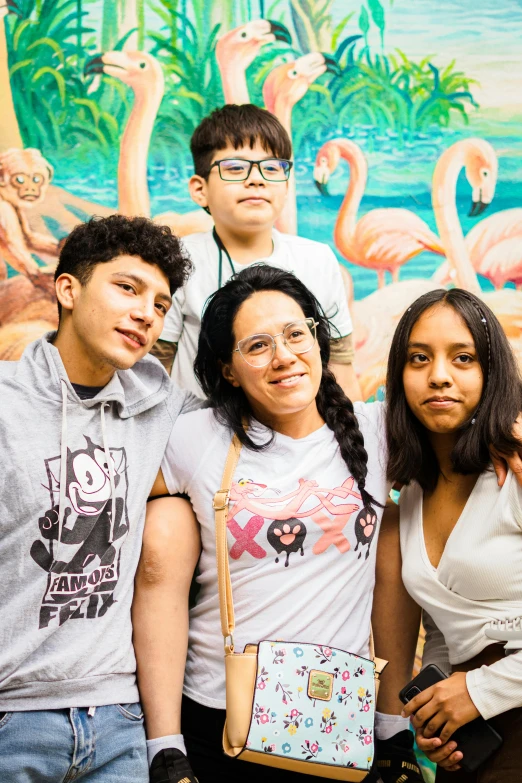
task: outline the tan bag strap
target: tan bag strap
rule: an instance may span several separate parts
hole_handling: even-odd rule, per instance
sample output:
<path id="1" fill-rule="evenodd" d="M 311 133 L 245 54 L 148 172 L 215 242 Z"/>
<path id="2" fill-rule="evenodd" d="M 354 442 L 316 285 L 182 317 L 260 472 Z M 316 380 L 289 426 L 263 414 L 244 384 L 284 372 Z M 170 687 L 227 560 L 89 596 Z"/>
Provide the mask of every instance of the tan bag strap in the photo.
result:
<path id="1" fill-rule="evenodd" d="M 238 437 L 234 434 L 228 453 L 222 479 L 222 488 L 214 494 L 213 505 L 215 517 L 216 552 L 221 625 L 222 632 L 225 643 L 225 648 L 233 649 L 233 634 L 235 626 L 234 611 L 227 543 L 227 524 L 231 485 L 234 473 L 238 462 L 241 449 L 241 444 Z"/>
<path id="2" fill-rule="evenodd" d="M 230 492 L 233 476 L 240 456 L 241 444 L 238 437 L 234 434 L 228 453 L 222 478 L 222 488 L 215 493 L 213 500 L 213 507 L 215 514 L 216 553 L 221 626 L 226 652 L 233 652 L 233 634 L 235 627 L 234 608 L 229 563 L 227 540 L 227 527 Z M 375 657 L 373 631 L 371 627 L 369 640 L 370 658 L 376 662 L 376 677 L 378 678 L 387 662 Z"/>

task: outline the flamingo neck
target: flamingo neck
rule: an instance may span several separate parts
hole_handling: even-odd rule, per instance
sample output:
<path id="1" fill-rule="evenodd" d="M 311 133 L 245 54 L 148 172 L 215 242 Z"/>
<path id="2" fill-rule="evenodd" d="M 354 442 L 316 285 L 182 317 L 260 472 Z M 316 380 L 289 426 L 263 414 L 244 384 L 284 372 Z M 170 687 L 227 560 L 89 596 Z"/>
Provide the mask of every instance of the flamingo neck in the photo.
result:
<path id="1" fill-rule="evenodd" d="M 297 234 L 297 208 L 296 195 L 295 174 L 292 169 L 289 181 L 287 195 L 282 212 L 275 224 L 276 228 L 283 233 Z M 292 141 L 292 111 L 293 107 L 286 98 L 276 96 L 272 101 L 265 100 L 266 108 L 276 116 Z"/>
<path id="2" fill-rule="evenodd" d="M 9 74 L 7 44 L 6 40 L 4 14 L 0 16 L 0 95 L 2 95 L 2 130 L 0 142 L 0 152 L 14 147 L 19 149 L 24 147 L 15 113 Z"/>
<path id="3" fill-rule="evenodd" d="M 242 51 L 235 48 L 227 39 L 229 36 L 225 35 L 222 39 L 218 40 L 215 50 L 215 54 L 218 67 L 220 74 L 224 96 L 224 102 L 227 104 L 241 104 L 250 103 L 250 99 L 246 79 L 246 70 L 249 62 L 245 63 Z"/>
<path id="4" fill-rule="evenodd" d="M 297 210 L 296 193 L 295 176 L 292 170 L 288 184 L 288 190 L 284 206 L 280 216 L 276 221 L 275 226 L 280 232 L 296 235 L 297 233 Z"/>
<path id="5" fill-rule="evenodd" d="M 367 165 L 363 154 L 359 148 L 352 144 L 336 143 L 341 158 L 348 162 L 350 173 L 349 184 L 338 215 L 335 228 L 336 239 L 343 245 L 343 237 L 352 237 L 355 232 L 358 209 L 365 190 L 367 179 Z"/>
<path id="6" fill-rule="evenodd" d="M 221 78 L 224 95 L 224 102 L 227 104 L 245 104 L 250 103 L 250 98 L 247 85 L 245 69 L 240 64 L 236 69 L 230 62 L 222 67 L 220 66 Z"/>
<path id="7" fill-rule="evenodd" d="M 142 89 L 134 92 L 134 104 L 122 137 L 118 169 L 118 188 L 119 210 L 122 214 L 150 217 L 150 203 L 147 176 L 147 160 L 150 141 L 155 120 L 163 94 L 163 84 L 159 84 L 156 89 Z"/>
<path id="8" fill-rule="evenodd" d="M 290 139 L 292 138 L 292 113 L 293 105 L 290 104 L 288 100 L 281 96 L 276 95 L 272 101 L 266 101 L 266 108 L 277 117 L 280 122 L 289 135 Z"/>
<path id="9" fill-rule="evenodd" d="M 481 290 L 476 274 L 472 266 L 465 244 L 464 237 L 456 206 L 456 191 L 458 175 L 465 164 L 466 154 L 470 144 L 464 140 L 447 149 L 440 157 L 434 170 L 432 192 L 432 203 L 438 231 L 449 263 L 456 276 L 455 281 L 457 285 L 475 294 L 480 294 Z"/>

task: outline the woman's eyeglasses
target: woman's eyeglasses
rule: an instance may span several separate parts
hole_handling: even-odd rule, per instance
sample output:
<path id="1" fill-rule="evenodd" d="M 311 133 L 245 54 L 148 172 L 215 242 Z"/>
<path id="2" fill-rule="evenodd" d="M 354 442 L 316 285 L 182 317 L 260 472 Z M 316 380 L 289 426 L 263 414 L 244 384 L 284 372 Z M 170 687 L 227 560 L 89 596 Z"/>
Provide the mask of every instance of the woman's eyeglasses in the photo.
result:
<path id="1" fill-rule="evenodd" d="M 295 354 L 302 354 L 311 350 L 316 342 L 316 328 L 318 324 L 312 317 L 288 324 L 283 331 L 275 335 L 265 334 L 255 334 L 239 341 L 233 352 L 239 352 L 246 363 L 253 367 L 262 367 L 268 365 L 275 355 L 276 347 L 275 337 L 281 336 L 286 347 Z"/>
<path id="2" fill-rule="evenodd" d="M 224 159 L 216 161 L 210 166 L 209 173 L 213 168 L 217 166 L 221 179 L 225 181 L 244 181 L 248 179 L 254 166 L 257 166 L 262 176 L 266 181 L 275 182 L 288 181 L 293 163 L 288 160 L 276 158 L 265 159 L 258 161 L 237 158 L 235 159 Z"/>

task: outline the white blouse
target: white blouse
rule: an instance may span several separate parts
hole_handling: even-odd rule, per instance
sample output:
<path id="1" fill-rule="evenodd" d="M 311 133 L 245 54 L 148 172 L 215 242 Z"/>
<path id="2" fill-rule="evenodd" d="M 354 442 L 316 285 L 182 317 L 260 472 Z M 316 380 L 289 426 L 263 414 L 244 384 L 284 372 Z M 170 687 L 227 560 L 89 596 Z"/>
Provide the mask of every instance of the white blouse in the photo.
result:
<path id="1" fill-rule="evenodd" d="M 426 550 L 423 527 L 423 491 L 416 482 L 402 489 L 400 500 L 400 527 L 403 581 L 409 593 L 427 614 L 425 618 L 427 638 L 423 663 L 436 663 L 442 668 L 468 661 L 495 641 L 486 635 L 500 623 L 518 624 L 522 615 L 522 490 L 511 472 L 502 488 L 498 487 L 495 473 L 490 469 L 480 476 L 448 540 L 437 569 L 431 564 Z M 470 696 L 483 717 L 488 718 L 522 705 L 522 650 L 489 665 L 467 672 L 466 681 Z"/>

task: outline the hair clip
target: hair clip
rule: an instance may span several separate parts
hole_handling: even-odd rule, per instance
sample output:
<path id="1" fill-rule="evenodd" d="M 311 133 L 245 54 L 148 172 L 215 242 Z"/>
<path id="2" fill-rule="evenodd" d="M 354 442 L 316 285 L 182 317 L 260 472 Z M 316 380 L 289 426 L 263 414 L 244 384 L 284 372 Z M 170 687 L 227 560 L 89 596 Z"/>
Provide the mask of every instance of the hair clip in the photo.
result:
<path id="1" fill-rule="evenodd" d="M 482 317 L 481 321 L 485 324 L 487 323 L 486 318 L 484 317 Z"/>
<path id="2" fill-rule="evenodd" d="M 471 424 L 474 425 L 476 422 L 476 418 L 474 418 L 471 420 Z"/>

